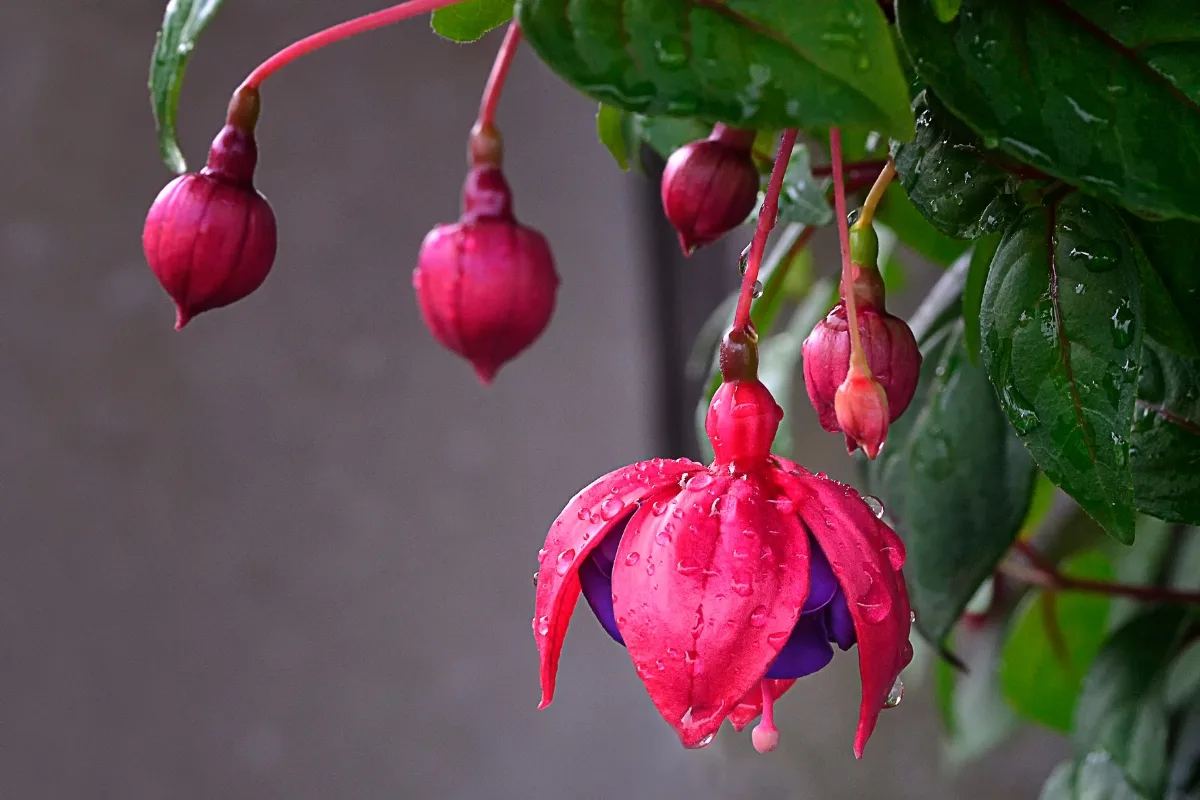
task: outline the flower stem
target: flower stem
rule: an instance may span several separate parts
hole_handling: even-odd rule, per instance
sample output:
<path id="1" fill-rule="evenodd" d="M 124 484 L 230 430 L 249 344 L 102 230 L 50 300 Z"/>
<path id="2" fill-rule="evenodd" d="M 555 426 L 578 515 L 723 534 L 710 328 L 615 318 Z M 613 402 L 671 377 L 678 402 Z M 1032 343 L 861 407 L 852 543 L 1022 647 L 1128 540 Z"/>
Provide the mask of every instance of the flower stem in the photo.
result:
<path id="1" fill-rule="evenodd" d="M 1051 562 L 1031 546 L 1023 542 L 1017 542 L 1014 549 L 1022 553 L 1029 562 L 1029 566 L 1017 563 L 1006 563 L 1001 566 L 1002 573 L 1050 591 L 1075 591 L 1129 598 L 1146 602 L 1189 605 L 1200 604 L 1200 592 L 1175 590 L 1164 587 L 1117 583 L 1078 578 L 1062 574 Z"/>
<path id="2" fill-rule="evenodd" d="M 843 169 L 840 128 L 832 127 L 830 131 L 830 145 L 834 186 L 835 213 L 839 236 L 842 259 L 842 274 L 841 289 L 847 313 L 847 320 L 851 338 L 850 368 L 869 374 L 869 369 L 862 346 L 857 317 L 857 305 L 853 290 L 853 271 L 850 252 L 849 235 L 845 180 Z"/>
<path id="3" fill-rule="evenodd" d="M 896 173 L 894 162 L 889 158 L 874 183 L 863 205 L 860 216 L 855 223 L 856 228 L 860 227 L 865 228 L 872 224 L 874 213 L 885 191 Z"/>
<path id="4" fill-rule="evenodd" d="M 463 0 L 410 0 L 402 3 L 352 19 L 313 34 L 298 41 L 281 50 L 258 66 L 243 82 L 242 87 L 258 88 L 262 82 L 283 67 L 301 57 L 328 45 L 375 29 L 396 23 L 408 18 L 454 4 Z"/>
<path id="5" fill-rule="evenodd" d="M 747 330 L 750 324 L 750 312 L 753 299 L 753 290 L 756 283 L 768 236 L 774 225 L 778 214 L 778 203 L 784 177 L 798 133 L 797 129 L 788 129 L 783 133 L 762 206 L 750 250 L 734 317 L 732 331 Z"/>
<path id="6" fill-rule="evenodd" d="M 505 83 L 509 69 L 522 37 L 519 25 L 514 19 L 509 25 L 489 75 L 481 101 L 477 125 L 481 128 L 493 127 L 495 114 L 501 92 Z"/>

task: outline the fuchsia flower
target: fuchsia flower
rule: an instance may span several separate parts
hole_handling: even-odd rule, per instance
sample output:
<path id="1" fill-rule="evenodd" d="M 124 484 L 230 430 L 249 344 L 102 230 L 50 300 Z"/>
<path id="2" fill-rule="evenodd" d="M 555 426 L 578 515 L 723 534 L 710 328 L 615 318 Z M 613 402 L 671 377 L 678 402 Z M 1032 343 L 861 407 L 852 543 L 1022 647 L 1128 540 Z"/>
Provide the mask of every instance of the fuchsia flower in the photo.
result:
<path id="1" fill-rule="evenodd" d="M 575 496 L 553 524 L 539 558 L 534 629 L 541 660 L 542 708 L 552 701 L 560 650 L 580 592 L 607 633 L 625 646 L 655 706 L 687 747 L 707 746 L 727 717 L 739 731 L 762 713 L 753 738 L 759 751 L 772 750 L 779 737 L 773 726 L 773 702 L 799 678 L 822 669 L 833 658 L 832 642 L 844 650 L 858 644 L 863 696 L 854 750 L 859 757 L 911 656 L 909 601 L 901 573 L 905 551 L 899 539 L 855 490 L 769 453 L 783 412 L 757 378 L 729 381 L 728 377 L 712 400 L 705 425 L 716 456 L 710 467 L 686 460 L 640 462 L 605 475 Z"/>
<path id="2" fill-rule="evenodd" d="M 698 247 L 712 243 L 745 221 L 754 207 L 758 194 L 760 178 L 751 154 L 756 132 L 717 124 L 708 139 L 688 143 L 674 152 L 666 163 L 661 182 L 661 196 L 665 214 L 676 230 L 684 253 L 688 256 Z"/>

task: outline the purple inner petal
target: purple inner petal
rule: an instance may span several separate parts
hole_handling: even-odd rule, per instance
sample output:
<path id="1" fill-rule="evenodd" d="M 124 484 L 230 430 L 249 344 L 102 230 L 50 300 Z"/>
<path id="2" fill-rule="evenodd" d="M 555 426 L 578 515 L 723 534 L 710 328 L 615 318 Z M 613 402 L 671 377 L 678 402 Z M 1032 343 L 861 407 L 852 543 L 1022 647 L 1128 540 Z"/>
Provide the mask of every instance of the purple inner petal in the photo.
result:
<path id="1" fill-rule="evenodd" d="M 799 678 L 814 673 L 828 664 L 834 655 L 830 642 L 836 642 L 842 650 L 848 650 L 857 640 L 845 598 L 822 551 L 810 535 L 811 567 L 809 596 L 804 605 L 802 614 L 788 639 L 764 676 L 773 679 Z M 616 642 L 625 645 L 616 623 L 612 595 L 612 572 L 620 540 L 629 521 L 628 517 L 611 529 L 580 566 L 578 573 L 583 595 L 603 628 Z"/>

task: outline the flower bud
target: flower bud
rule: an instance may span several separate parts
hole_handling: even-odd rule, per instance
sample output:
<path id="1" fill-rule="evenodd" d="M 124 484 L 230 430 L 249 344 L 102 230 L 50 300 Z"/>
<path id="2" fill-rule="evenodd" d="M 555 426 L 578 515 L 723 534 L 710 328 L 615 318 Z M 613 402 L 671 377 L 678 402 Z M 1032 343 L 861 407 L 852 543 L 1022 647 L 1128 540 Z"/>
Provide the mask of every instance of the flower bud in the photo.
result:
<path id="1" fill-rule="evenodd" d="M 851 366 L 845 381 L 836 389 L 834 406 L 836 419 L 840 428 L 845 434 L 848 452 L 852 453 L 861 444 L 869 460 L 876 458 L 885 441 L 889 422 L 889 406 L 887 396 L 881 384 L 867 371 Z"/>
<path id="2" fill-rule="evenodd" d="M 511 191 L 500 169 L 492 164 L 471 167 L 463 191 L 463 213 L 457 223 L 436 226 L 424 239 L 412 279 L 424 321 L 437 341 L 470 362 L 484 385 L 490 383 L 499 367 L 532 344 L 548 324 L 554 308 L 559 280 L 548 244 L 540 233 L 517 222 L 513 214 Z"/>
<path id="3" fill-rule="evenodd" d="M 684 254 L 690 255 L 697 247 L 710 244 L 746 220 L 757 200 L 760 177 L 751 155 L 755 133 L 717 124 L 708 139 L 689 143 L 673 153 L 667 163 L 662 178 L 661 193 L 665 214 L 677 231 Z"/>
<path id="4" fill-rule="evenodd" d="M 718 464 L 765 458 L 769 455 L 784 412 L 766 387 L 756 379 L 723 382 L 712 399 L 706 419 L 706 430 Z"/>
<path id="5" fill-rule="evenodd" d="M 904 321 L 886 312 L 882 307 L 863 302 L 862 293 L 859 297 L 857 311 L 860 339 L 870 372 L 870 379 L 882 390 L 884 413 L 879 441 L 886 435 L 887 424 L 895 420 L 906 410 L 915 392 L 921 363 L 921 355 L 912 332 Z M 814 329 L 802 346 L 803 366 L 806 389 L 823 428 L 831 432 L 846 431 L 848 448 L 853 451 L 852 439 L 865 442 L 875 438 L 867 435 L 861 427 L 856 428 L 861 435 L 851 433 L 840 419 L 858 418 L 859 414 L 840 415 L 835 405 L 849 373 L 851 340 L 845 303 L 840 301 Z"/>
<path id="6" fill-rule="evenodd" d="M 253 292 L 264 282 L 274 261 L 277 242 L 275 215 L 266 199 L 252 185 L 258 153 L 253 131 L 258 109 L 258 96 L 256 90 L 240 90 L 231 101 L 228 122 L 215 138 L 204 169 L 175 178 L 159 194 L 148 212 L 143 231 L 143 247 L 149 266 L 177 307 L 176 328 L 180 329 L 196 314 L 230 304 Z"/>

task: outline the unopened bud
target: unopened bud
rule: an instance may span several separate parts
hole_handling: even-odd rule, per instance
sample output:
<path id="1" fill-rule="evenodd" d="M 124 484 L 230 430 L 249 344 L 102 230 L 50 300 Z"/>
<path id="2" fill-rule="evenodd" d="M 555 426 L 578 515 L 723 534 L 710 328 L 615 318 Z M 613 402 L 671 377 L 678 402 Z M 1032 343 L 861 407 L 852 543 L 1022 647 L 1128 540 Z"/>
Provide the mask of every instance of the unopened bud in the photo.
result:
<path id="1" fill-rule="evenodd" d="M 668 161 L 662 177 L 661 193 L 665 214 L 677 231 L 684 253 L 688 255 L 698 247 L 712 243 L 745 221 L 757 202 L 760 177 L 751 154 L 755 133 L 717 125 L 708 139 L 690 143 L 674 152 Z"/>

